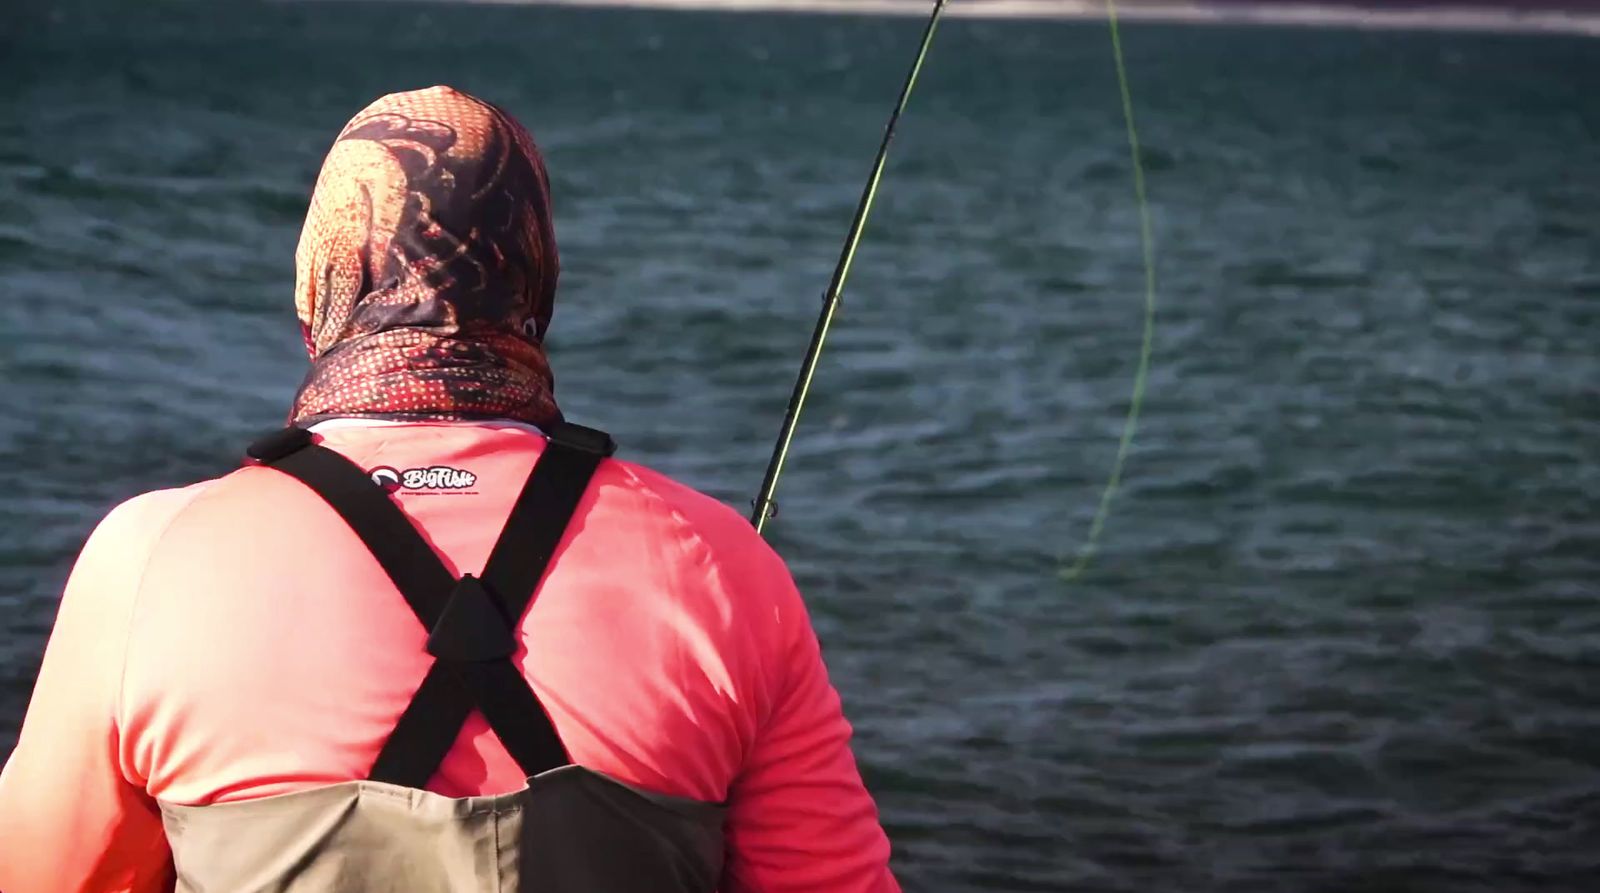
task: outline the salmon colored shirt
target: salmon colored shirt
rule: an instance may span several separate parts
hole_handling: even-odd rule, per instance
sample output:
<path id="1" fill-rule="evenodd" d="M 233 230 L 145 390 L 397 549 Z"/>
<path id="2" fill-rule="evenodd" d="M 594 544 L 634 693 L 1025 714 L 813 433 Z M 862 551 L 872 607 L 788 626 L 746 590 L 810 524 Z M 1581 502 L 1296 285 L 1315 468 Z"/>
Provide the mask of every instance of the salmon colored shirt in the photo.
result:
<path id="1" fill-rule="evenodd" d="M 0 775 L 0 890 L 10 893 L 171 890 L 170 858 L 155 801 L 192 805 L 250 800 L 363 778 L 427 670 L 426 632 L 365 547 L 322 500 L 288 475 L 248 466 L 214 481 L 140 496 L 112 511 L 90 538 L 71 574 L 17 747 Z M 781 560 L 733 510 L 659 474 L 623 460 L 602 463 L 520 628 L 519 661 L 576 763 L 669 795 L 729 803 L 724 891 L 898 891 L 887 865 L 889 847 L 849 747 L 850 733 L 801 598 Z M 532 429 L 510 424 L 336 422 L 317 427 L 322 442 L 369 470 L 448 469 L 466 473 L 417 474 L 395 497 L 454 572 L 479 573 L 545 440 Z M 517 791 L 525 778 L 481 717 L 474 713 L 427 789 L 454 797 Z"/>

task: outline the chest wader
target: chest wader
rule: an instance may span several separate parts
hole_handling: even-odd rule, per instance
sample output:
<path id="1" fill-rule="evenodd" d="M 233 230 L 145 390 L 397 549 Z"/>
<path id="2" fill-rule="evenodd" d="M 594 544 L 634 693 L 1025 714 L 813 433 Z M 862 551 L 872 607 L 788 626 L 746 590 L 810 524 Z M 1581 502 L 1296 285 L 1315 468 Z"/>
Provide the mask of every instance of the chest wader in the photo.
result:
<path id="1" fill-rule="evenodd" d="M 520 669 L 513 662 L 517 627 L 596 468 L 616 447 L 604 432 L 561 423 L 532 471 L 480 577 L 454 577 L 382 487 L 346 458 L 316 444 L 306 430 L 289 427 L 250 446 L 250 456 L 303 482 L 334 508 L 365 543 L 429 632 L 426 649 L 436 660 L 384 745 L 368 779 L 250 801 L 197 807 L 162 804 L 163 821 L 177 868 L 177 893 L 434 893 L 439 890 L 529 893 L 711 893 L 723 863 L 723 806 L 643 791 L 572 763 L 548 716 Z M 452 799 L 423 790 L 476 707 L 528 777 L 526 788 L 509 794 Z"/>

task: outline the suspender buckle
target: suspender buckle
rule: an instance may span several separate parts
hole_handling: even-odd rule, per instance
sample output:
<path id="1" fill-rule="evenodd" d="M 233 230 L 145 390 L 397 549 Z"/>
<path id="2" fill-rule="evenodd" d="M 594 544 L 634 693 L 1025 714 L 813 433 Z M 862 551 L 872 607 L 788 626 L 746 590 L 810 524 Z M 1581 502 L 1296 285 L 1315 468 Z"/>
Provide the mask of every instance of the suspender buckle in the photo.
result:
<path id="1" fill-rule="evenodd" d="M 263 464 L 271 465 L 296 452 L 312 444 L 313 438 L 310 431 L 299 427 L 291 426 L 264 436 L 253 442 L 246 450 L 247 456 Z"/>
<path id="2" fill-rule="evenodd" d="M 467 573 L 458 580 L 439 619 L 431 630 L 426 646 L 429 653 L 440 660 L 471 662 L 489 661 L 509 657 L 515 652 L 516 644 L 514 633 L 494 598 L 476 577 Z"/>
<path id="3" fill-rule="evenodd" d="M 547 433 L 552 441 L 566 447 L 603 457 L 611 457 L 616 451 L 617 445 L 609 434 L 599 430 L 563 421 L 551 425 Z"/>

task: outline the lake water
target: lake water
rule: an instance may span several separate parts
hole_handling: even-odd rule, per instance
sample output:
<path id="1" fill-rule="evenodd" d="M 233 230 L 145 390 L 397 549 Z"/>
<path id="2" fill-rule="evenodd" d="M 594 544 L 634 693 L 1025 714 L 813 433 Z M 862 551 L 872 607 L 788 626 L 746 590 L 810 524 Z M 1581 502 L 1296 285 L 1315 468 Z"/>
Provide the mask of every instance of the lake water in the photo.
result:
<path id="1" fill-rule="evenodd" d="M 1600 890 L 1600 592 L 1600 46 L 1577 38 L 1129 27 L 1125 36 L 1154 216 L 1161 303 L 1145 414 L 1094 563 L 1075 583 L 1060 577 L 1084 540 L 1122 429 L 1144 321 L 1138 218 L 1107 32 L 1102 24 L 948 21 L 908 114 L 784 479 L 773 537 L 806 590 L 908 890 L 1481 891 Z M 32 6 L 0 23 L 0 674 L 0 754 L 13 742 L 67 568 L 95 520 L 132 493 L 224 473 L 253 435 L 279 423 L 304 369 L 291 302 L 293 244 L 320 158 L 346 118 L 378 94 L 444 82 L 498 101 L 528 124 L 549 156 L 565 272 L 550 343 L 563 405 L 573 419 L 613 430 L 625 452 L 743 508 L 754 494 L 832 264 L 920 26 L 910 19 L 409 5 L 78 5 Z"/>

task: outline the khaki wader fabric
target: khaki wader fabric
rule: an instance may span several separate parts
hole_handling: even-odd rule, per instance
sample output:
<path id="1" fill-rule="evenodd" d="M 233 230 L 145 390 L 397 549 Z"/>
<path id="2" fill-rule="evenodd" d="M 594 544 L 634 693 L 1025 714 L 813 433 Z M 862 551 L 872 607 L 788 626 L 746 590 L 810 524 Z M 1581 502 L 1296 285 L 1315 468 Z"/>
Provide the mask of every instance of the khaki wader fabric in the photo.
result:
<path id="1" fill-rule="evenodd" d="M 178 874 L 176 893 L 456 893 L 713 893 L 723 865 L 723 806 L 646 792 L 576 765 L 540 773 L 522 790 L 507 794 L 456 799 L 372 780 L 351 782 L 258 800 L 198 807 L 161 804 L 163 818 Z"/>

